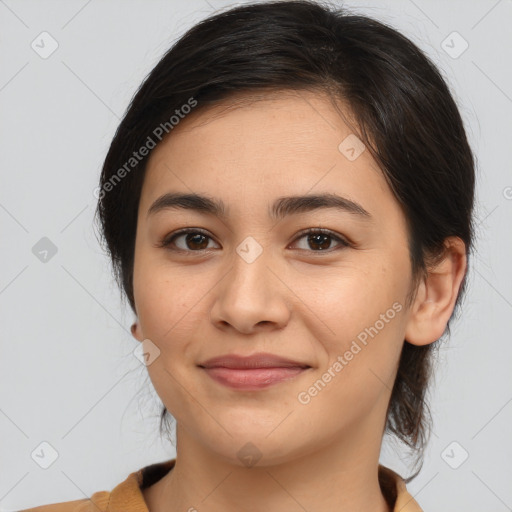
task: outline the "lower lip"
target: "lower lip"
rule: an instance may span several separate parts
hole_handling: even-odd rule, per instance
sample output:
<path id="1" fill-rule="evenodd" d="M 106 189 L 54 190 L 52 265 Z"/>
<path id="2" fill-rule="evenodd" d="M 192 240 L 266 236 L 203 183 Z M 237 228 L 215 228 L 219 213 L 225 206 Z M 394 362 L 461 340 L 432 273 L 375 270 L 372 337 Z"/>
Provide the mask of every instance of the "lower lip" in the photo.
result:
<path id="1" fill-rule="evenodd" d="M 309 368 L 291 367 L 257 368 L 253 369 L 235 369 L 223 367 L 215 367 L 213 368 L 204 368 L 207 374 L 214 380 L 228 387 L 247 390 L 264 388 L 278 383 L 292 379 Z"/>

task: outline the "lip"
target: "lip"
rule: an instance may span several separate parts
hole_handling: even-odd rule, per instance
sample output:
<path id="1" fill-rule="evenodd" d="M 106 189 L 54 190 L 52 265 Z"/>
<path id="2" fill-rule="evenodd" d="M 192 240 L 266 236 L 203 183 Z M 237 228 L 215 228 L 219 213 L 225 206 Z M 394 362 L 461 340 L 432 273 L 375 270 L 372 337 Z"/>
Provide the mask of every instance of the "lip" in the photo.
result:
<path id="1" fill-rule="evenodd" d="M 308 364 L 271 354 L 265 353 L 260 353 L 249 356 L 241 356 L 234 354 L 225 355 L 210 359 L 199 365 L 210 378 L 230 388 L 246 390 L 256 390 L 268 387 L 294 378 L 311 368 Z"/>
<path id="2" fill-rule="evenodd" d="M 227 354 L 212 358 L 204 362 L 198 365 L 208 369 L 219 367 L 234 369 L 278 368 L 306 368 L 310 367 L 308 364 L 272 354 L 263 352 L 247 356 L 243 356 L 235 354 Z"/>
<path id="3" fill-rule="evenodd" d="M 243 369 L 236 369 L 221 367 L 214 367 L 212 368 L 204 368 L 205 373 L 214 380 L 228 387 L 245 390 L 256 390 L 268 387 L 294 378 L 300 374 L 307 371 L 307 368 L 293 367 L 267 368 Z"/>

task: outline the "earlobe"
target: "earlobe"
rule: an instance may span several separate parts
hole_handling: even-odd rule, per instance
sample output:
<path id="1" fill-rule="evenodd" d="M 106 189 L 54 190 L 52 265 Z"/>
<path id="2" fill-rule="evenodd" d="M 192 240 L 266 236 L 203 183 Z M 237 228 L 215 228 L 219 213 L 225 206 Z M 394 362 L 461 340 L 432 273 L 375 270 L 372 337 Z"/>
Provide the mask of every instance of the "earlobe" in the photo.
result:
<path id="1" fill-rule="evenodd" d="M 414 302 L 411 307 L 405 333 L 405 339 L 410 343 L 416 345 L 426 345 L 434 342 L 442 336 L 453 311 L 460 287 L 467 268 L 467 261 L 464 241 L 457 237 L 448 237 L 445 242 L 445 252 L 443 258 L 430 268 L 426 276 L 420 283 Z"/>
<path id="2" fill-rule="evenodd" d="M 132 324 L 131 329 L 131 333 L 134 338 L 138 341 L 143 341 L 144 337 L 141 331 L 140 325 L 138 321 L 136 321 Z"/>

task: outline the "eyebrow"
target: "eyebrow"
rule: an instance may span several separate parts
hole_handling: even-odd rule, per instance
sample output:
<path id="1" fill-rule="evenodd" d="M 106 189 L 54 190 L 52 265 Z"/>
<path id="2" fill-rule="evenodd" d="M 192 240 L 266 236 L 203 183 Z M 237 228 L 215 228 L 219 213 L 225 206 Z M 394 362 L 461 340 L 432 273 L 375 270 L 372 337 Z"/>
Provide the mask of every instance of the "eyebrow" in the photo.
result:
<path id="1" fill-rule="evenodd" d="M 290 215 L 328 208 L 332 208 L 355 215 L 364 220 L 373 220 L 372 215 L 359 204 L 347 198 L 330 193 L 282 197 L 276 200 L 269 210 L 269 216 L 273 219 L 278 220 Z M 194 193 L 166 193 L 155 200 L 147 211 L 147 217 L 154 215 L 158 212 L 171 209 L 185 209 L 215 216 L 225 220 L 228 215 L 228 210 L 222 200 Z"/>

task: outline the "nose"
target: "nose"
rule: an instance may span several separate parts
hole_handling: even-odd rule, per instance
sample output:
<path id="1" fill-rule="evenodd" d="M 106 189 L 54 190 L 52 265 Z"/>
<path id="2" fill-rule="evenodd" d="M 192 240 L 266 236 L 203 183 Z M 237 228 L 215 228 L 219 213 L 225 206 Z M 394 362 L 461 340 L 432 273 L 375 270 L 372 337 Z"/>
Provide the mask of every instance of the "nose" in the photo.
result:
<path id="1" fill-rule="evenodd" d="M 249 263 L 236 253 L 233 259 L 233 264 L 231 269 L 215 288 L 216 295 L 210 314 L 211 321 L 218 328 L 226 331 L 232 329 L 245 334 L 281 329 L 288 323 L 291 313 L 291 302 L 286 300 L 290 290 L 282 281 L 265 251 L 264 251 L 256 260 Z"/>

